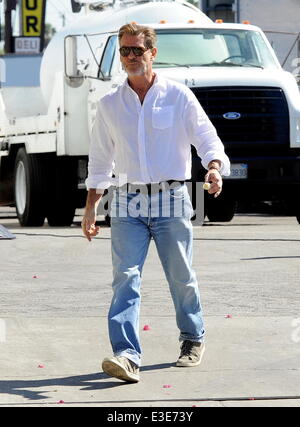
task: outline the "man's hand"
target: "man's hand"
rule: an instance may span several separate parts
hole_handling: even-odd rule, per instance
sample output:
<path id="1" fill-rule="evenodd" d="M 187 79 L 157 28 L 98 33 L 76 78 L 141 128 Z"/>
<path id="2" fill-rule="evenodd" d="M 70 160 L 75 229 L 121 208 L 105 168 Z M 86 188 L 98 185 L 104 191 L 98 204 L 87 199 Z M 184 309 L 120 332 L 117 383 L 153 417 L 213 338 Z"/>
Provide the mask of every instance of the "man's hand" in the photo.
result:
<path id="1" fill-rule="evenodd" d="M 88 240 L 89 241 L 99 233 L 100 227 L 95 225 L 96 223 L 96 217 L 97 207 L 101 198 L 102 194 L 98 194 L 95 189 L 90 189 L 88 193 L 86 206 L 84 215 L 81 224 L 83 233 Z"/>
<path id="2" fill-rule="evenodd" d="M 86 209 L 86 211 L 81 224 L 83 233 L 89 241 L 99 233 L 100 227 L 95 225 L 96 221 L 96 216 L 94 211 L 87 211 Z"/>
<path id="3" fill-rule="evenodd" d="M 220 161 L 214 160 L 208 165 L 209 168 L 207 173 L 205 176 L 205 182 L 209 182 L 211 184 L 209 190 L 208 188 L 208 193 L 210 194 L 214 194 L 215 198 L 219 196 L 222 190 L 222 188 L 223 182 L 222 177 L 219 171 L 221 166 Z"/>

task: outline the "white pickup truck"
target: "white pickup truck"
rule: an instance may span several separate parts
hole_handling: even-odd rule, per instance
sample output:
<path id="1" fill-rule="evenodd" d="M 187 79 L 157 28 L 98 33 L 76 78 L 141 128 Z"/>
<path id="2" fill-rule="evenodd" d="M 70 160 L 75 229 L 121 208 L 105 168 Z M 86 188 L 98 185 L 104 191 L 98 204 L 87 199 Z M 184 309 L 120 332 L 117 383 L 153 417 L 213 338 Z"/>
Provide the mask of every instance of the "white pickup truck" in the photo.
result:
<path id="1" fill-rule="evenodd" d="M 206 197 L 206 213 L 210 221 L 231 221 L 236 200 L 251 199 L 271 200 L 278 197 L 291 202 L 294 212 L 300 222 L 300 97 L 294 75 L 283 71 L 272 48 L 261 30 L 253 25 L 214 23 L 198 9 L 183 0 L 109 4 L 89 1 L 83 2 L 93 4 L 93 11 L 82 16 L 55 36 L 45 51 L 41 67 L 41 88 L 10 87 L 0 89 L 0 205 L 15 205 L 20 224 L 24 226 L 41 226 L 46 219 L 51 226 L 71 225 L 76 208 L 84 205 L 86 194 L 84 183 L 86 176 L 90 134 L 99 98 L 124 80 L 125 76 L 119 61 L 117 31 L 122 24 L 132 22 L 154 26 L 158 36 L 158 55 L 154 66 L 156 72 L 186 84 L 193 91 L 215 126 L 232 163 L 231 176 L 225 179 L 223 195 L 216 199 Z M 193 147 L 190 153 L 193 157 L 192 181 L 203 181 L 204 171 Z"/>

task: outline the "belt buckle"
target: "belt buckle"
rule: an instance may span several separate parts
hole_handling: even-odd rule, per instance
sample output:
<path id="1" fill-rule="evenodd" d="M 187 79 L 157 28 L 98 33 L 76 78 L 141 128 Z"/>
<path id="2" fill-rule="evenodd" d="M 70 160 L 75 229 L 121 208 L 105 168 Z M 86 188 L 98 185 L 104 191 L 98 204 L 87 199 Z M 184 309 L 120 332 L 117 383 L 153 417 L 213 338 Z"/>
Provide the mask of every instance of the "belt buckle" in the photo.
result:
<path id="1" fill-rule="evenodd" d="M 160 192 L 162 189 L 161 183 L 152 183 L 150 186 L 151 190 L 151 194 L 155 194 Z"/>
<path id="2" fill-rule="evenodd" d="M 150 194 L 150 184 L 135 184 L 127 183 L 127 193 L 133 193 L 140 194 L 138 193 L 145 194 Z"/>
<path id="3" fill-rule="evenodd" d="M 134 184 L 128 183 L 127 186 L 127 193 L 138 193 L 138 191 L 136 190 L 140 189 L 140 186 L 138 184 Z"/>

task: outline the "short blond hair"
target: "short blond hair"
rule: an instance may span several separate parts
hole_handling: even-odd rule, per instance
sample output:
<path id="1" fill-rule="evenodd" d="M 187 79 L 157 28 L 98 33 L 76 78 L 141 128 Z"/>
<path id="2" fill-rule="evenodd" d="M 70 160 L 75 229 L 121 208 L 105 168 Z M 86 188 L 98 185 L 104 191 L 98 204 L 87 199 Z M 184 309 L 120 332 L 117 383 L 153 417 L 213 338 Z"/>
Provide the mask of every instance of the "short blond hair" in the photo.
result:
<path id="1" fill-rule="evenodd" d="M 119 30 L 118 37 L 120 43 L 120 41 L 124 34 L 136 36 L 143 34 L 145 38 L 145 46 L 149 49 L 153 48 L 156 44 L 156 34 L 154 29 L 153 28 L 140 25 L 133 23 L 129 23 L 131 24 L 126 24 L 122 26 Z"/>

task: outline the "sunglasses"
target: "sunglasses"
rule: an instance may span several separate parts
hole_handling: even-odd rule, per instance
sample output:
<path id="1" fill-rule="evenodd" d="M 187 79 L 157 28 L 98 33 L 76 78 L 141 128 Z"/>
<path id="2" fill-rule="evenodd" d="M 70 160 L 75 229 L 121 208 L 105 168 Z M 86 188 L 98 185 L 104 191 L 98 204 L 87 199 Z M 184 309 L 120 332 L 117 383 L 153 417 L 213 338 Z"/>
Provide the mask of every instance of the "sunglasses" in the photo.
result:
<path id="1" fill-rule="evenodd" d="M 132 51 L 135 56 L 141 56 L 150 48 L 136 47 L 124 46 L 119 49 L 119 51 L 121 56 L 124 57 L 128 57 L 131 51 Z"/>

